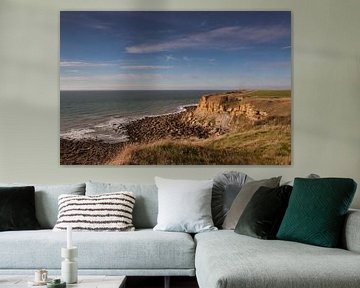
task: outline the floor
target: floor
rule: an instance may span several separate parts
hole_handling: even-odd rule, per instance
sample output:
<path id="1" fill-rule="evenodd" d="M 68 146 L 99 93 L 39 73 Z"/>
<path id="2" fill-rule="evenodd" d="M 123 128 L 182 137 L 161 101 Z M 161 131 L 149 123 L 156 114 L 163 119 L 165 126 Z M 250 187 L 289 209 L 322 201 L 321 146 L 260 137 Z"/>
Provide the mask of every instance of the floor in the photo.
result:
<path id="1" fill-rule="evenodd" d="M 164 277 L 129 277 L 128 275 L 126 283 L 126 288 L 133 288 L 137 287 L 146 288 L 163 288 L 164 286 Z M 195 277 L 171 277 L 170 283 L 170 287 L 173 288 L 198 288 L 197 282 Z"/>

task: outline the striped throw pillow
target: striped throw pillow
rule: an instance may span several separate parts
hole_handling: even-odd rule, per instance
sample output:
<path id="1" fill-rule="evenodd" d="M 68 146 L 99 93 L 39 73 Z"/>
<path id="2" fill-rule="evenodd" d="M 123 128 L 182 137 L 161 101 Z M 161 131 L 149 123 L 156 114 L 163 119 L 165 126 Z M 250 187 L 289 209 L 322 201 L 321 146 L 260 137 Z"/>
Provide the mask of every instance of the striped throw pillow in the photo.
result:
<path id="1" fill-rule="evenodd" d="M 109 193 L 98 195 L 88 196 L 68 195 L 64 194 L 59 196 L 58 201 L 58 218 L 54 230 L 57 231 L 66 230 L 68 225 L 72 226 L 73 231 L 133 231 L 134 227 L 132 221 L 132 213 L 135 202 L 135 197 L 133 192 L 124 192 Z"/>

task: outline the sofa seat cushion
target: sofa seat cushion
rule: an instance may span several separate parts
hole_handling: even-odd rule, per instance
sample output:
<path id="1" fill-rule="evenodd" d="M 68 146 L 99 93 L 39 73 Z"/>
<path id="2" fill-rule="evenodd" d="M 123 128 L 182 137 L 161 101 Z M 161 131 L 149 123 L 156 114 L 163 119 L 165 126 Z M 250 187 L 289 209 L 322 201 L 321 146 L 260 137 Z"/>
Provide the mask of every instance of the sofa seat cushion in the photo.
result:
<path id="1" fill-rule="evenodd" d="M 78 247 L 78 257 L 77 259 L 79 270 L 86 269 L 116 269 L 120 270 L 133 269 L 194 269 L 194 261 L 195 245 L 191 236 L 185 233 L 152 231 L 152 229 L 146 229 L 130 232 L 73 232 L 73 244 Z M 0 269 L 31 269 L 35 270 L 40 268 L 53 269 L 60 269 L 62 259 L 60 253 L 62 247 L 66 247 L 66 232 L 58 232 L 50 230 L 33 230 L 29 231 L 2 232 L 0 238 Z"/>
<path id="2" fill-rule="evenodd" d="M 307 287 L 318 288 L 358 287 L 360 280 L 360 254 L 341 249 L 319 247 L 300 243 L 277 240 L 263 240 L 237 234 L 228 230 L 223 230 L 214 232 L 202 233 L 195 236 L 195 241 L 197 246 L 195 264 L 197 278 L 200 288 L 251 288 L 269 287 L 280 288 L 303 288 Z"/>

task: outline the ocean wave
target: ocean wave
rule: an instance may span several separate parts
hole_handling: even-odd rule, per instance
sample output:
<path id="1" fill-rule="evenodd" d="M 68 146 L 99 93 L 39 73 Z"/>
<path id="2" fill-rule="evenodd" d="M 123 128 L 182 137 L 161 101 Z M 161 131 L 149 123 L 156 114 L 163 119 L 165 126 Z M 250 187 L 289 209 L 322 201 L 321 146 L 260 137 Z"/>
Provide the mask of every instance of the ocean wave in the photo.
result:
<path id="1" fill-rule="evenodd" d="M 126 129 L 126 125 L 134 121 L 140 120 L 146 118 L 151 117 L 151 118 L 171 115 L 175 115 L 183 112 L 187 110 L 187 108 L 197 106 L 197 104 L 190 104 L 188 105 L 182 105 L 177 107 L 176 111 L 167 113 L 160 114 L 146 115 L 134 117 L 112 117 L 109 119 L 93 125 L 92 127 L 82 128 L 73 128 L 70 130 L 60 134 L 60 138 L 71 140 L 98 140 L 103 141 L 107 143 L 115 143 L 124 142 L 128 141 L 128 137 Z"/>
<path id="2" fill-rule="evenodd" d="M 127 118 L 123 117 L 121 118 L 112 118 L 109 120 L 105 121 L 95 125 L 94 127 L 97 128 L 110 129 L 108 128 L 114 129 L 112 128 L 117 127 L 125 125 L 132 121 L 132 119 L 131 118 Z"/>
<path id="3" fill-rule="evenodd" d="M 142 116 L 142 117 L 135 118 L 131 121 L 139 120 L 137 119 L 143 119 L 148 117 L 152 118 L 153 117 L 158 117 L 171 115 L 175 115 L 186 111 L 188 107 L 189 108 L 192 107 L 196 107 L 199 105 L 195 104 L 188 104 L 186 105 L 181 105 L 176 108 L 176 111 L 167 113 L 159 114 L 151 114 Z"/>
<path id="4" fill-rule="evenodd" d="M 128 137 L 126 134 L 120 133 L 108 133 L 105 131 L 102 132 L 97 129 L 87 128 L 80 128 L 78 129 L 72 129 L 69 131 L 60 134 L 60 137 L 64 139 L 71 140 L 93 140 L 102 141 L 108 143 L 115 143 L 124 142 L 128 141 Z"/>
<path id="5" fill-rule="evenodd" d="M 94 129 L 86 128 L 82 129 L 82 128 L 78 129 L 71 129 L 71 130 L 60 134 L 60 138 L 61 137 L 65 139 L 77 140 L 84 139 L 89 139 L 93 137 L 92 135 L 95 131 Z"/>

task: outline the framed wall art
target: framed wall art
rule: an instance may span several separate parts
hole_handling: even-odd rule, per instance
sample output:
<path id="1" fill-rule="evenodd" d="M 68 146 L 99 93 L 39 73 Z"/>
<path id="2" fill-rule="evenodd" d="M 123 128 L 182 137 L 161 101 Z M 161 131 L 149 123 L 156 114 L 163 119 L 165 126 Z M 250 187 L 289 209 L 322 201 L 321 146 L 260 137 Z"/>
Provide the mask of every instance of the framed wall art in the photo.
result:
<path id="1" fill-rule="evenodd" d="M 136 11 L 61 11 L 60 19 L 60 165 L 291 165 L 291 90 L 292 78 L 291 11 Z"/>

